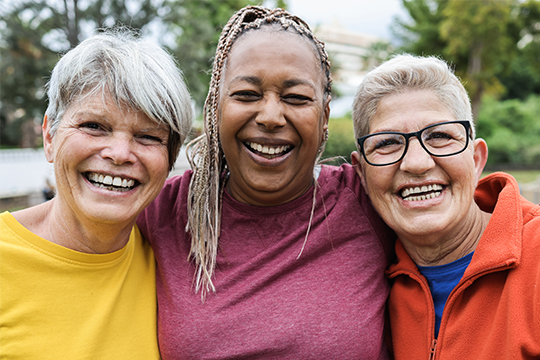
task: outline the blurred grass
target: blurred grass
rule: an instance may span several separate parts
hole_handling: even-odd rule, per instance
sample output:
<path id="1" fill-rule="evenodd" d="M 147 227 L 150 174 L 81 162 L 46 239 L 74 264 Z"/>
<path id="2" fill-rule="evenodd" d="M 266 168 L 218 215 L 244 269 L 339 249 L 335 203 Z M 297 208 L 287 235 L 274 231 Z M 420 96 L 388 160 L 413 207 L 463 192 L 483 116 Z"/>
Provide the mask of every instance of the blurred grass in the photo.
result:
<path id="1" fill-rule="evenodd" d="M 532 182 L 540 178 L 540 170 L 501 170 L 504 172 L 508 173 L 514 177 L 517 181 L 520 184 L 524 184 Z M 486 171 L 482 173 L 482 177 L 494 172 L 495 171 Z"/>

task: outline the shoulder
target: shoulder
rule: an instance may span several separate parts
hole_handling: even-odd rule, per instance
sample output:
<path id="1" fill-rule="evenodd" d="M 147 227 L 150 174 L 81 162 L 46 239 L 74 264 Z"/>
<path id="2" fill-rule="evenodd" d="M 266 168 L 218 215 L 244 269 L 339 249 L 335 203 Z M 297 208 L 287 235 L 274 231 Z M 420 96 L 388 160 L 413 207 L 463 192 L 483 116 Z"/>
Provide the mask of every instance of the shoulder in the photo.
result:
<path id="1" fill-rule="evenodd" d="M 370 215 L 374 213 L 374 210 L 368 197 L 362 185 L 360 178 L 357 173 L 355 167 L 348 164 L 344 164 L 338 167 L 323 165 L 319 182 L 319 184 L 324 191 L 336 191 L 340 193 L 344 192 L 354 194 L 356 200 L 366 212 Z"/>
<path id="2" fill-rule="evenodd" d="M 348 188 L 352 190 L 356 193 L 363 191 L 361 184 L 360 179 L 356 172 L 355 168 L 351 165 L 348 164 L 344 164 L 338 167 L 330 165 L 322 165 L 322 167 L 320 179 L 319 183 L 328 182 L 335 186 L 339 186 L 342 188 Z"/>
<path id="3" fill-rule="evenodd" d="M 189 191 L 189 186 L 192 173 L 191 170 L 187 170 L 184 174 L 168 178 L 159 194 L 138 217 L 137 224 L 145 237 L 155 229 L 167 225 L 175 224 L 179 222 L 183 215 L 187 214 L 187 199 Z"/>
<path id="4" fill-rule="evenodd" d="M 341 209 L 350 219 L 347 221 L 366 221 L 374 232 L 384 249 L 388 259 L 392 259 L 395 238 L 395 234 L 383 221 L 373 207 L 370 200 L 363 187 L 354 167 L 348 164 L 344 164 L 339 167 L 333 166 L 323 166 L 321 173 L 319 184 L 324 197 L 328 198 L 330 194 L 334 194 L 336 198 L 336 207 Z"/>

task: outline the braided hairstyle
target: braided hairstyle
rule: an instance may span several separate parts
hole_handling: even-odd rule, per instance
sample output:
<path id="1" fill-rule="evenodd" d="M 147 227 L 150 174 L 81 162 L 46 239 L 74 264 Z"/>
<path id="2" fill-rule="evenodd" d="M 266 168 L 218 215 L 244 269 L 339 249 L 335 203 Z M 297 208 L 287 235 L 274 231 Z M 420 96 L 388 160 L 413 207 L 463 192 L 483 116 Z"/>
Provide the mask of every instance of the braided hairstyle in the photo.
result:
<path id="1" fill-rule="evenodd" d="M 194 259 L 196 267 L 194 278 L 196 292 L 200 291 L 203 301 L 208 291 L 215 291 L 212 278 L 216 263 L 221 218 L 222 196 L 226 180 L 227 164 L 220 144 L 218 122 L 219 89 L 226 60 L 235 41 L 244 33 L 259 29 L 263 26 L 277 26 L 286 31 L 293 31 L 311 42 L 320 60 L 321 67 L 326 78 L 324 86 L 325 94 L 329 95 L 331 91 L 330 63 L 323 43 L 315 38 L 308 25 L 301 19 L 282 9 L 270 9 L 259 6 L 246 6 L 232 16 L 222 31 L 217 47 L 214 61 L 209 91 L 203 108 L 204 127 L 205 133 L 192 141 L 188 146 L 188 159 L 194 172 L 191 179 L 188 198 L 188 223 L 186 229 L 191 234 L 191 248 L 189 258 Z M 319 158 L 324 148 L 324 141 L 319 152 Z"/>

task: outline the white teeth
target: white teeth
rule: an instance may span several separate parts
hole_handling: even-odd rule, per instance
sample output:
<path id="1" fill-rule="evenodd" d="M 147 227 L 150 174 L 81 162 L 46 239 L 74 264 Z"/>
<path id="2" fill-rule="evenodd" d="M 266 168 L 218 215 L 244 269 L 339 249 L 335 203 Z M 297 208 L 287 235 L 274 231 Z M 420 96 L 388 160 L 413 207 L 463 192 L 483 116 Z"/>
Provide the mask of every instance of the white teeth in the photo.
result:
<path id="1" fill-rule="evenodd" d="M 109 175 L 105 175 L 92 172 L 87 175 L 89 180 L 93 182 L 96 186 L 104 188 L 108 188 L 110 190 L 121 188 L 125 191 L 129 190 L 135 185 L 135 181 L 133 179 L 127 180 L 129 179 L 123 179 L 117 176 L 113 178 L 113 177 Z"/>
<path id="2" fill-rule="evenodd" d="M 283 152 L 284 152 L 290 148 L 292 146 L 288 145 L 275 147 L 263 145 L 251 142 L 246 142 L 246 145 L 255 150 L 264 154 L 273 155 L 278 155 Z"/>
<path id="3" fill-rule="evenodd" d="M 406 188 L 402 190 L 401 193 L 402 198 L 408 201 L 417 201 L 435 198 L 440 195 L 443 188 L 443 186 L 439 184 L 431 184 L 427 186 L 415 187 Z M 410 196 L 415 194 L 420 194 L 417 196 Z M 429 192 L 429 194 L 423 194 Z"/>
<path id="4" fill-rule="evenodd" d="M 436 192 L 425 195 L 417 196 L 411 196 L 404 199 L 406 201 L 418 201 L 432 199 L 439 196 L 442 193 L 440 192 Z"/>

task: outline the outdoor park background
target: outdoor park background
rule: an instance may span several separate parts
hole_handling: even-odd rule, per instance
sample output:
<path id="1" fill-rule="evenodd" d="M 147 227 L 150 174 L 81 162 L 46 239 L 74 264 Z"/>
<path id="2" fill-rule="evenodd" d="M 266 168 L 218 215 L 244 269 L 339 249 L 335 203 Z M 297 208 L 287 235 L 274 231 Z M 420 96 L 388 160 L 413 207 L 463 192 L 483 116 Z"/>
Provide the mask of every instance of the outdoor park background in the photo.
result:
<path id="1" fill-rule="evenodd" d="M 174 54 L 190 88 L 198 118 L 193 129 L 193 136 L 201 132 L 201 111 L 210 78 L 211 61 L 221 29 L 233 12 L 248 4 L 285 8 L 307 21 L 320 39 L 325 41 L 333 65 L 334 91 L 331 107 L 330 136 L 324 156 L 343 156 L 345 162 L 355 147 L 350 110 L 355 88 L 365 73 L 395 53 L 408 52 L 420 55 L 436 55 L 452 63 L 471 97 L 478 136 L 486 139 L 490 151 L 487 172 L 502 170 L 512 173 L 517 179 L 525 196 L 536 203 L 540 202 L 540 60 L 540 0 L 492 0 L 474 1 L 452 0 L 275 0 L 260 1 L 225 0 L 2 0 L 0 4 L 0 211 L 17 209 L 44 201 L 43 191 L 47 180 L 54 184 L 52 166 L 46 162 L 41 147 L 40 126 L 47 103 L 44 86 L 59 56 L 86 38 L 97 28 L 123 24 L 140 30 L 142 35 L 154 38 Z M 173 173 L 182 173 L 188 166 L 183 152 Z"/>

